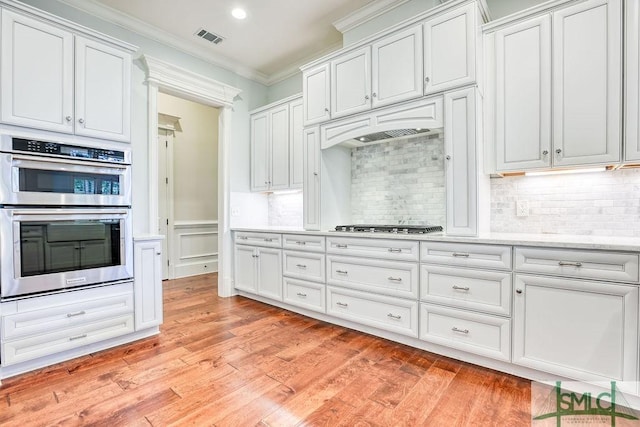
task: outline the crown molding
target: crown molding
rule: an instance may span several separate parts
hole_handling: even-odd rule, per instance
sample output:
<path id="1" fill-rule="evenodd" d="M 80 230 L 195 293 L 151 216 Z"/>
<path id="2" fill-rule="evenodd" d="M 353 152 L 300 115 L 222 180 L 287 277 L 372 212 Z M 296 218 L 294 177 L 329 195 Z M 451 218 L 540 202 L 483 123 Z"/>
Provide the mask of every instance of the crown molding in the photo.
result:
<path id="1" fill-rule="evenodd" d="M 269 85 L 269 78 L 265 74 L 258 71 L 242 65 L 232 60 L 221 55 L 216 55 L 204 48 L 200 48 L 167 32 L 117 10 L 109 7 L 94 0 L 58 0 L 63 3 L 101 19 L 146 37 L 150 39 L 155 40 L 205 61 L 211 64 L 233 72 L 238 75 L 265 85 Z"/>
<path id="2" fill-rule="evenodd" d="M 344 34 L 344 33 L 377 17 L 409 1 L 410 0 L 377 0 L 370 3 L 342 18 L 334 22 L 333 25 L 337 30 Z"/>
<path id="3" fill-rule="evenodd" d="M 147 69 L 147 82 L 160 86 L 169 93 L 179 93 L 196 101 L 215 106 L 231 106 L 235 97 L 241 92 L 241 90 L 207 77 L 147 55 L 143 55 L 140 59 Z"/>
<path id="4" fill-rule="evenodd" d="M 285 69 L 270 76 L 267 85 L 269 86 L 278 83 L 291 77 L 301 72 L 301 68 L 305 65 L 340 49 L 344 46 L 341 40 L 318 52 L 316 52 L 312 55 L 306 57 Z"/>

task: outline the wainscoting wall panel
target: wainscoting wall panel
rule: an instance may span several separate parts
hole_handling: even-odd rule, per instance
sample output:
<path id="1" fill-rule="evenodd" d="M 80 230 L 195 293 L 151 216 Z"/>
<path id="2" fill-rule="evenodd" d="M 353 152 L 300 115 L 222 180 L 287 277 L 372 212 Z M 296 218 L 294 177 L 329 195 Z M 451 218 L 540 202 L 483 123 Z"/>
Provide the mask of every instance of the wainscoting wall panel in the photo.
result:
<path id="1" fill-rule="evenodd" d="M 218 271 L 218 225 L 217 221 L 176 221 L 174 224 L 174 232 L 173 239 L 174 245 L 172 253 L 174 258 L 169 262 L 173 263 L 175 278 L 179 278 Z"/>

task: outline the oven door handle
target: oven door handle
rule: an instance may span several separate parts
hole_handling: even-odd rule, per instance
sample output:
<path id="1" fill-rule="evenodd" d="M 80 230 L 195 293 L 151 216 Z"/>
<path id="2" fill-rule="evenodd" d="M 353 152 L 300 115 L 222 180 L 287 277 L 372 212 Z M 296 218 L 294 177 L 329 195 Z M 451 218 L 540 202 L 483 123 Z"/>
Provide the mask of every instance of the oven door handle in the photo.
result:
<path id="1" fill-rule="evenodd" d="M 5 209 L 10 212 L 14 216 L 73 216 L 77 217 L 84 216 L 93 216 L 98 215 L 102 216 L 107 215 L 127 215 L 130 213 L 130 209 L 115 208 L 85 209 L 56 209 L 37 208 L 33 209 Z"/>
<path id="2" fill-rule="evenodd" d="M 37 167 L 39 164 L 46 163 L 66 165 L 76 165 L 97 170 L 104 168 L 120 170 L 125 170 L 130 166 L 127 164 L 120 164 L 106 163 L 95 161 L 87 161 L 64 158 L 64 159 L 45 157 L 39 157 L 16 154 L 11 154 L 11 163 L 14 167 L 14 161 L 20 161 L 20 165 L 28 166 L 33 165 Z"/>

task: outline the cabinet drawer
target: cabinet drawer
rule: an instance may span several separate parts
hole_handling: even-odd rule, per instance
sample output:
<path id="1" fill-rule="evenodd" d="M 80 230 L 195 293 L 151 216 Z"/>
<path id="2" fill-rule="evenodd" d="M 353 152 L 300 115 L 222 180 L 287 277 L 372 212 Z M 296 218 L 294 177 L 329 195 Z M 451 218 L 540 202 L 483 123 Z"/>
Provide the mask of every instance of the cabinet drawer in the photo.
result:
<path id="1" fill-rule="evenodd" d="M 414 337 L 418 337 L 418 302 L 355 291 L 327 286 L 327 298 L 328 302 L 327 313 L 337 317 L 397 333 Z"/>
<path id="2" fill-rule="evenodd" d="M 306 235 L 291 235 L 285 234 L 283 237 L 283 248 L 287 249 L 318 252 L 325 252 L 325 243 L 326 241 L 324 236 Z"/>
<path id="3" fill-rule="evenodd" d="M 462 310 L 421 303 L 420 308 L 420 338 L 426 341 L 466 351 L 484 356 L 506 361 L 510 361 L 510 320 L 506 318 L 470 312 Z"/>
<path id="4" fill-rule="evenodd" d="M 323 282 L 325 281 L 325 254 L 310 253 L 289 251 L 284 251 L 284 260 L 283 275 L 304 280 L 309 280 Z"/>
<path id="5" fill-rule="evenodd" d="M 511 293 L 512 286 L 511 273 L 496 271 L 489 271 L 430 265 L 421 265 L 420 278 L 420 292 L 421 300 L 427 302 L 450 305 L 456 307 L 502 315 L 509 316 L 511 312 Z"/>
<path id="6" fill-rule="evenodd" d="M 416 299 L 418 294 L 418 264 L 414 263 L 391 261 L 384 261 L 371 259 L 334 256 L 328 255 L 327 259 L 328 265 L 328 284 L 341 286 L 359 290 L 380 293 L 395 296 Z"/>
<path id="7" fill-rule="evenodd" d="M 282 248 L 282 237 L 280 234 L 270 233 L 235 232 L 235 243 L 238 244 L 250 245 L 267 247 L 271 247 Z"/>
<path id="8" fill-rule="evenodd" d="M 325 285 L 323 284 L 302 281 L 285 277 L 284 280 L 284 302 L 289 304 L 324 313 L 326 310 Z"/>
<path id="9" fill-rule="evenodd" d="M 611 281 L 630 282 L 638 283 L 639 278 L 639 262 L 637 254 L 629 253 L 604 252 L 599 251 L 520 247 L 515 248 L 515 270 L 519 272 L 537 273 L 570 277 Z"/>
<path id="10" fill-rule="evenodd" d="M 394 260 L 413 261 L 418 261 L 418 257 L 419 245 L 417 241 L 398 240 L 390 239 L 362 238 L 327 237 L 327 253 L 334 254 L 357 256 L 374 257 Z"/>
<path id="11" fill-rule="evenodd" d="M 60 305 L 3 316 L 2 329 L 2 340 L 10 340 L 28 336 L 53 333 L 62 329 L 97 321 L 103 319 L 133 313 L 133 291 L 91 300 L 83 301 L 72 304 Z"/>
<path id="12" fill-rule="evenodd" d="M 126 315 L 68 328 L 59 329 L 54 332 L 8 341 L 2 341 L 2 362 L 4 366 L 26 361 L 68 350 L 112 338 L 134 332 L 134 317 L 133 313 Z"/>
<path id="13" fill-rule="evenodd" d="M 421 242 L 421 261 L 425 262 L 458 266 L 488 268 L 506 270 L 511 270 L 511 246 L 489 245 L 459 243 L 437 242 Z"/>

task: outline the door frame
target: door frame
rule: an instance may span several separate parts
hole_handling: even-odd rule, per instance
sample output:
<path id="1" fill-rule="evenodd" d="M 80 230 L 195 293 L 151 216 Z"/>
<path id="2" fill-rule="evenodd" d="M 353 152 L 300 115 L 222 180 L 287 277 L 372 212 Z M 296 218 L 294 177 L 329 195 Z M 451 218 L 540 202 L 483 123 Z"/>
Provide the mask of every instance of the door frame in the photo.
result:
<path id="1" fill-rule="evenodd" d="M 173 203 L 174 199 L 173 174 L 173 153 L 175 133 L 174 129 L 164 128 L 160 125 L 158 129 L 166 132 L 167 141 L 165 158 L 165 165 L 168 181 L 166 184 L 166 198 L 165 205 L 167 221 L 167 233 L 165 237 L 166 247 L 166 254 L 163 254 L 163 268 L 167 266 L 167 275 L 166 279 L 170 280 L 175 278 L 175 262 L 173 262 L 173 250 L 172 246 L 173 240 L 173 231 L 175 227 L 174 222 L 174 208 Z M 161 144 L 158 144 L 158 150 L 162 149 Z M 157 230 L 160 224 L 156 224 Z M 158 137 L 160 137 L 160 131 L 159 132 Z M 172 136 L 169 138 L 169 133 Z"/>
<path id="2" fill-rule="evenodd" d="M 164 93 L 220 109 L 218 136 L 218 294 L 222 297 L 233 296 L 232 277 L 232 243 L 230 227 L 230 161 L 231 127 L 233 112 L 232 106 L 234 99 L 242 90 L 144 54 L 140 59 L 147 69 L 148 113 L 148 218 L 147 234 L 156 235 L 158 227 L 158 117 L 157 100 L 159 91 Z"/>

